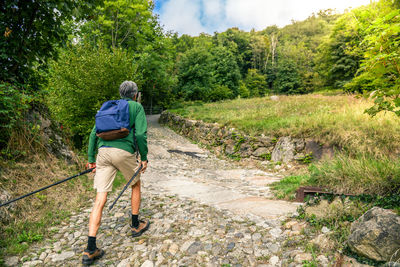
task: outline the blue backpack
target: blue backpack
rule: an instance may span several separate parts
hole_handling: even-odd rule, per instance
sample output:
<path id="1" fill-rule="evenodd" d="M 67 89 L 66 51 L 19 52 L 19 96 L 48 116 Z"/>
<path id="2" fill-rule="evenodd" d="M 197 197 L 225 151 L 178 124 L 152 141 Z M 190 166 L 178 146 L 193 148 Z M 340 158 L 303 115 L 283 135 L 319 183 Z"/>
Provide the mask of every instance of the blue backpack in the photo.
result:
<path id="1" fill-rule="evenodd" d="M 127 100 L 122 99 L 120 100 L 114 100 L 106 101 L 102 106 L 95 116 L 96 130 L 96 135 L 101 138 L 105 140 L 113 140 L 123 138 L 129 135 L 131 128 L 130 123 L 129 108 L 129 104 Z"/>

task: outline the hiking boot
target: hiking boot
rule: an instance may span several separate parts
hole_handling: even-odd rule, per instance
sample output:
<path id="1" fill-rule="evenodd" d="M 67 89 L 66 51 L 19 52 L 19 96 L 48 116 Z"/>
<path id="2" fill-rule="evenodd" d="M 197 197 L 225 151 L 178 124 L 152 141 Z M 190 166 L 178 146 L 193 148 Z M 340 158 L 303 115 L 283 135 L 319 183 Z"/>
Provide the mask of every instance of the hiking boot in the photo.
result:
<path id="1" fill-rule="evenodd" d="M 96 249 L 96 250 L 92 252 L 88 251 L 90 250 L 85 249 L 83 254 L 82 263 L 84 265 L 92 265 L 95 260 L 100 258 L 105 254 L 104 250 L 97 248 Z"/>
<path id="2" fill-rule="evenodd" d="M 139 224 L 137 228 L 131 226 L 132 233 L 132 237 L 136 237 L 140 236 L 147 230 L 148 230 L 150 223 L 149 221 L 141 220 L 139 220 Z"/>

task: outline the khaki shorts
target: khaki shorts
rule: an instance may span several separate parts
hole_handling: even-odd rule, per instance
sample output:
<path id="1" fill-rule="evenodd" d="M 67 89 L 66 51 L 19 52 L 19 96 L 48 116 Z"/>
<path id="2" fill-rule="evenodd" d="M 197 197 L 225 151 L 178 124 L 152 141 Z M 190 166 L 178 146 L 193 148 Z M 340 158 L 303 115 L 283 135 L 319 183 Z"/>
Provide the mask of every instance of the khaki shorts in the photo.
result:
<path id="1" fill-rule="evenodd" d="M 117 170 L 121 171 L 127 181 L 129 181 L 140 166 L 137 162 L 135 155 L 131 153 L 121 149 L 110 147 L 103 147 L 99 149 L 98 154 L 96 160 L 96 173 L 94 179 L 94 188 L 99 192 L 108 192 L 112 191 L 112 185 L 117 173 Z M 132 186 L 136 184 L 140 179 L 140 172 L 131 183 Z"/>

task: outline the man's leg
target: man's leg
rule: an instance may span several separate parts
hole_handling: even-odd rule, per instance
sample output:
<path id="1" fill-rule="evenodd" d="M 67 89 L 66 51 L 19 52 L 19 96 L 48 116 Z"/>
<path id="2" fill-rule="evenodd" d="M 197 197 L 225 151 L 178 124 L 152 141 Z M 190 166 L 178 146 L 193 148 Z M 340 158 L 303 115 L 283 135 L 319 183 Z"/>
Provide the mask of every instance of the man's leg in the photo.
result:
<path id="1" fill-rule="evenodd" d="M 147 220 L 140 220 L 139 222 L 139 213 L 141 198 L 141 184 L 139 179 L 132 187 L 131 200 L 132 223 L 132 235 L 133 237 L 137 237 L 141 235 L 149 228 L 150 222 Z"/>
<path id="2" fill-rule="evenodd" d="M 103 256 L 105 252 L 101 249 L 98 249 L 96 245 L 96 236 L 101 222 L 102 212 L 107 199 L 107 192 L 97 192 L 96 199 L 90 216 L 89 223 L 89 228 L 88 243 L 87 248 L 84 252 L 82 262 L 85 265 L 89 265 L 93 263 L 97 259 Z"/>
<path id="3" fill-rule="evenodd" d="M 141 183 L 139 179 L 132 187 L 131 200 L 131 209 L 132 215 L 138 215 L 139 213 L 140 206 L 141 200 Z"/>
<path id="4" fill-rule="evenodd" d="M 98 192 L 96 196 L 96 198 L 93 209 L 92 210 L 89 221 L 89 236 L 92 237 L 96 237 L 101 221 L 102 213 L 104 207 L 107 199 L 107 193 L 109 192 Z"/>

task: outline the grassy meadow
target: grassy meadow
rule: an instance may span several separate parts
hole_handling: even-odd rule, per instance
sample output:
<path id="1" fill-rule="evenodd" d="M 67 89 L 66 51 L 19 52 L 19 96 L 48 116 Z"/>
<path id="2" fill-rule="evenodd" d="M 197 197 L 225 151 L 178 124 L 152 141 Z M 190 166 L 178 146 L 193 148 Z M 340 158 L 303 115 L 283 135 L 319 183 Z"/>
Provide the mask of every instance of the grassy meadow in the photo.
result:
<path id="1" fill-rule="evenodd" d="M 386 194 L 400 192 L 400 166 L 398 158 L 400 151 L 400 118 L 390 113 L 381 113 L 374 117 L 368 115 L 363 112 L 373 104 L 370 100 L 349 95 L 328 96 L 317 94 L 308 95 L 280 96 L 278 101 L 273 101 L 269 97 L 246 99 L 239 99 L 214 103 L 202 104 L 171 110 L 173 112 L 188 118 L 210 122 L 216 122 L 220 124 L 235 128 L 247 134 L 256 136 L 261 134 L 278 137 L 285 136 L 311 138 L 323 144 L 330 145 L 340 148 L 340 150 L 333 159 L 312 164 L 307 174 L 301 173 L 300 176 L 291 177 L 276 186 L 278 196 L 285 198 L 292 194 L 299 185 L 313 184 L 325 187 L 339 193 L 372 194 Z"/>
<path id="2" fill-rule="evenodd" d="M 400 151 L 400 120 L 392 114 L 380 114 L 373 118 L 363 112 L 373 104 L 365 99 L 360 99 L 353 96 L 327 96 L 312 94 L 310 95 L 280 96 L 278 101 L 273 101 L 266 97 L 262 98 L 242 99 L 192 106 L 178 109 L 170 110 L 185 117 L 208 122 L 215 122 L 232 127 L 251 135 L 258 135 L 262 134 L 276 136 L 310 137 L 324 144 L 335 145 L 354 153 L 367 152 L 377 155 L 397 155 Z"/>

